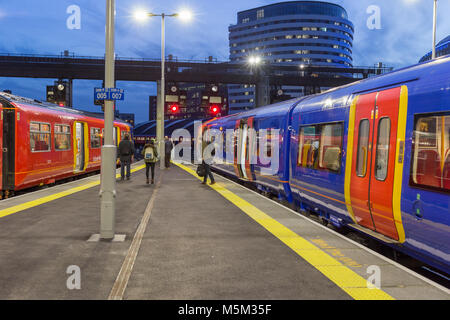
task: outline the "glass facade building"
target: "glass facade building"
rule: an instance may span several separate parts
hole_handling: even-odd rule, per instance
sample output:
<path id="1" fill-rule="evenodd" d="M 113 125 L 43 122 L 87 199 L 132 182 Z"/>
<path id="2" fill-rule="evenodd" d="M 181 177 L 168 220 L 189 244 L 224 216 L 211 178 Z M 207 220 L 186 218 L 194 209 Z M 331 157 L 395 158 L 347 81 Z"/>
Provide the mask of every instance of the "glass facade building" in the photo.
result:
<path id="1" fill-rule="evenodd" d="M 251 56 L 259 56 L 265 63 L 274 64 L 285 64 L 353 67 L 352 57 L 354 26 L 348 19 L 347 11 L 342 7 L 333 3 L 314 1 L 289 1 L 264 6 L 237 13 L 237 24 L 229 26 L 230 61 L 245 64 Z M 255 108 L 254 86 L 248 85 L 229 85 L 229 96 L 230 114 Z M 282 87 L 284 93 L 293 97 L 302 96 L 304 92 L 304 87 Z"/>
<path id="2" fill-rule="evenodd" d="M 450 36 L 448 36 L 437 44 L 436 47 L 436 57 L 438 57 L 450 54 Z M 431 60 L 432 54 L 431 50 L 429 53 L 428 53 L 420 59 L 420 63 Z"/>

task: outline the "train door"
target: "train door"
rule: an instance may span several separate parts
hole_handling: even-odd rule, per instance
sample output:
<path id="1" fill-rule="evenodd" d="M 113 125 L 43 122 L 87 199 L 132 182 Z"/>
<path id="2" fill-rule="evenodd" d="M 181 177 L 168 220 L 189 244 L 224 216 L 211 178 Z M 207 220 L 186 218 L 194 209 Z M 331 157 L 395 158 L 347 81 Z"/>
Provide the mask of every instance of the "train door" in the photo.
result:
<path id="1" fill-rule="evenodd" d="M 118 139 L 119 136 L 118 132 L 119 128 L 114 126 L 113 133 L 113 141 L 114 145 L 118 146 L 120 142 Z"/>
<path id="2" fill-rule="evenodd" d="M 398 139 L 397 135 L 402 131 L 398 131 L 399 122 L 400 98 L 401 88 L 396 88 L 360 96 L 356 105 L 355 118 L 355 142 L 353 146 L 353 155 L 350 191 L 352 208 L 357 223 L 398 241 L 399 235 L 397 228 L 401 221 L 397 221 L 394 217 L 394 200 L 401 196 L 398 188 L 401 183 L 402 167 L 397 166 L 397 161 L 403 165 L 404 134 Z M 403 113 L 401 117 L 402 125 L 407 120 Z"/>
<path id="3" fill-rule="evenodd" d="M 2 142 L 2 169 L 1 167 L 2 189 L 5 190 L 14 190 L 15 184 L 15 146 L 16 108 L 3 108 L 1 113 L 2 123 L 2 133 L 3 137 Z"/>
<path id="4" fill-rule="evenodd" d="M 85 167 L 86 152 L 85 129 L 86 124 L 81 122 L 75 122 L 74 135 L 74 172 L 80 172 L 84 171 Z"/>
<path id="5" fill-rule="evenodd" d="M 245 179 L 249 180 L 253 180 L 252 172 L 251 168 L 252 154 L 253 145 L 254 143 L 252 135 L 253 123 L 253 118 L 242 120 L 238 120 L 236 124 L 237 133 L 235 139 L 235 165 L 236 171 L 239 177 Z"/>

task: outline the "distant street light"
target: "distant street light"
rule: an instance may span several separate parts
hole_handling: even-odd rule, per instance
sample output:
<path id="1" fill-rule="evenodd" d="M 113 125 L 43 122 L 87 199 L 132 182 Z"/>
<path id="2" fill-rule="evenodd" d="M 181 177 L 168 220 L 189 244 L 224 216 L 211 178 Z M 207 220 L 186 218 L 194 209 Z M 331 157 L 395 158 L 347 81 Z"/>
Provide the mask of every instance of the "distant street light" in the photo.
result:
<path id="1" fill-rule="evenodd" d="M 261 63 L 262 61 L 261 57 L 259 56 L 250 56 L 248 60 L 249 64 L 252 65 L 257 65 Z"/>
<path id="2" fill-rule="evenodd" d="M 437 19 L 437 0 L 434 0 L 433 17 L 433 38 L 432 55 L 432 59 L 435 59 L 436 57 L 436 37 Z"/>
<path id="3" fill-rule="evenodd" d="M 141 21 L 148 17 L 161 16 L 161 74 L 160 99 L 159 104 L 157 108 L 157 139 L 159 146 L 160 164 L 160 168 L 164 169 L 165 165 L 164 134 L 164 117 L 165 109 L 164 111 L 165 101 L 165 17 L 177 17 L 183 21 L 190 21 L 192 18 L 192 13 L 187 10 L 182 10 L 178 13 L 170 14 L 163 13 L 159 14 L 150 13 L 142 11 L 136 11 L 134 15 L 136 19 Z"/>
<path id="4" fill-rule="evenodd" d="M 433 23 L 432 50 L 432 60 L 436 58 L 436 38 L 437 20 L 437 0 L 433 0 L 434 4 L 433 9 Z M 408 3 L 412 3 L 418 1 L 416 0 L 407 0 Z"/>

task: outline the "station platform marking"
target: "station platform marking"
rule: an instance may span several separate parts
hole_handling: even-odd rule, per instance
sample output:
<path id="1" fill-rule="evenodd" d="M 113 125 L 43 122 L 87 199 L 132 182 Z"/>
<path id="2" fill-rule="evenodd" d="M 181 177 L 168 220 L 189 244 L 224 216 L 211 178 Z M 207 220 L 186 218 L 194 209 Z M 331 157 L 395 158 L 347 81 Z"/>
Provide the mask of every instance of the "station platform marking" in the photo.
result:
<path id="1" fill-rule="evenodd" d="M 91 188 L 100 185 L 100 179 L 90 182 L 86 184 L 76 187 L 60 192 L 53 194 L 34 200 L 0 210 L 0 219 L 10 215 L 44 204 L 53 201 Z M 136 172 L 145 168 L 145 165 L 141 165 L 137 167 L 132 169 L 131 168 L 131 173 Z M 116 173 L 116 178 L 118 178 L 122 175 Z M 15 199 L 14 197 L 10 199 Z"/>
<path id="2" fill-rule="evenodd" d="M 242 198 L 227 189 L 221 183 L 217 182 L 209 186 L 228 200 L 271 233 L 334 283 L 353 298 L 357 300 L 395 300 L 394 298 L 382 290 L 377 288 L 369 288 L 367 280 L 307 240 L 303 238 Z M 174 164 L 200 180 L 202 180 L 195 171 L 186 166 L 174 162 Z"/>

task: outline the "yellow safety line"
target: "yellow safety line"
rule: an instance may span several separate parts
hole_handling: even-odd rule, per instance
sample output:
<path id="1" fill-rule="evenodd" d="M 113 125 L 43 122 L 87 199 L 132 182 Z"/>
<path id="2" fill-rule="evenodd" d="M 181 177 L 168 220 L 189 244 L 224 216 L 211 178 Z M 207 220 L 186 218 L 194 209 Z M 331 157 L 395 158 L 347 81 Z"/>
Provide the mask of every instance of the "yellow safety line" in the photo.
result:
<path id="1" fill-rule="evenodd" d="M 390 295 L 380 289 L 374 288 L 372 289 L 368 288 L 367 280 L 350 269 L 310 242 L 303 238 L 263 212 L 251 204 L 225 188 L 222 184 L 217 183 L 211 186 L 211 187 L 225 198 L 231 202 L 280 240 L 310 264 L 352 297 L 357 300 L 395 300 Z M 193 170 L 179 163 L 174 163 L 178 166 L 192 175 L 200 179 Z"/>
<path id="2" fill-rule="evenodd" d="M 65 191 L 43 197 L 36 200 L 29 201 L 6 209 L 0 210 L 0 218 L 2 218 L 24 210 L 38 206 L 67 196 L 76 193 L 96 186 L 100 184 L 100 178 L 99 180 L 91 182 L 81 186 L 75 187 Z M 130 171 L 135 172 L 144 169 L 145 165 L 140 166 L 135 168 Z M 116 178 L 120 178 L 120 174 L 116 174 Z"/>

